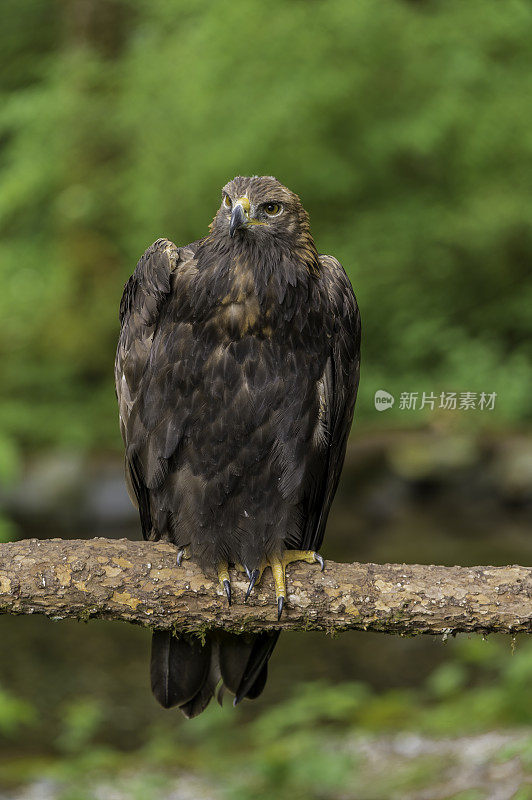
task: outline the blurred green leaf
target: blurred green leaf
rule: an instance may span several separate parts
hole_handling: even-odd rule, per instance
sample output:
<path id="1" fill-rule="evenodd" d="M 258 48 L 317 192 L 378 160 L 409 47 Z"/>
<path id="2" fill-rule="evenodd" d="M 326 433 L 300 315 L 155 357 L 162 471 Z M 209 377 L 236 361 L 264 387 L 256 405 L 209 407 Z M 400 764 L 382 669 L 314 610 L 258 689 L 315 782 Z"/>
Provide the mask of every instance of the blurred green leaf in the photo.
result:
<path id="1" fill-rule="evenodd" d="M 354 718 L 357 711 L 364 705 L 371 693 L 366 685 L 355 683 L 346 683 L 334 686 L 316 682 L 297 686 L 290 700 L 280 706 L 265 711 L 254 725 L 254 732 L 259 742 L 273 741 L 289 733 L 292 728 L 309 728 L 318 724 L 345 723 Z"/>
<path id="2" fill-rule="evenodd" d="M 2 542 L 15 541 L 17 534 L 17 528 L 14 522 L 8 518 L 4 516 L 0 515 L 0 543 Z"/>
<path id="3" fill-rule="evenodd" d="M 27 702 L 14 696 L 9 692 L 0 687 L 0 734 L 8 738 L 13 736 L 26 726 L 34 722 L 36 718 L 35 712 L 32 706 Z"/>
<path id="4" fill-rule="evenodd" d="M 91 698 L 79 698 L 64 707 L 62 714 L 62 729 L 56 743 L 60 750 L 74 753 L 82 751 L 93 739 L 103 723 L 104 717 L 104 712 L 99 702 Z"/>
<path id="5" fill-rule="evenodd" d="M 434 696 L 442 699 L 453 695 L 463 688 L 467 679 L 467 672 L 465 668 L 462 664 L 452 661 L 443 664 L 437 669 L 432 674 L 427 681 L 427 687 Z"/>
<path id="6" fill-rule="evenodd" d="M 22 13 L 10 2 L 0 34 L 0 52 L 8 65 L 0 82 L 0 262 L 3 372 L 0 423 L 4 435 L 24 446 L 119 447 L 111 366 L 118 331 L 117 312 L 122 286 L 144 249 L 161 234 L 183 244 L 204 235 L 219 201 L 220 187 L 235 174 L 273 173 L 298 192 L 309 211 L 319 251 L 332 252 L 344 262 L 357 292 L 364 321 L 364 371 L 356 416 L 363 421 L 375 420 L 374 391 L 497 391 L 495 411 L 459 413 L 387 411 L 378 424 L 424 425 L 429 419 L 470 429 L 517 424 L 530 419 L 532 264 L 531 184 L 523 176 L 531 153 L 532 107 L 522 101 L 532 90 L 532 8 L 526 0 L 503 5 L 482 0 L 419 3 L 328 0 L 305 3 L 219 4 L 164 0 L 98 3 L 94 17 L 76 16 L 75 4 L 50 5 L 43 28 L 43 4 L 30 0 Z M 243 58 L 238 42 L 253 42 Z"/>

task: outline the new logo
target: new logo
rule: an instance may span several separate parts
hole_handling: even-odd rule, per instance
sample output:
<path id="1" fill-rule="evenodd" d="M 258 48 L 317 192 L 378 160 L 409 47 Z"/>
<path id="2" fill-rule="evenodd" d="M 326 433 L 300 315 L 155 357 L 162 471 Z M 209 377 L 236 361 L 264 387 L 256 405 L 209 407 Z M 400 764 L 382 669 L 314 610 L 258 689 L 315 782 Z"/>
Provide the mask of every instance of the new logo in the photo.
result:
<path id="1" fill-rule="evenodd" d="M 374 402 L 376 410 L 382 411 L 390 409 L 394 404 L 394 396 L 384 390 L 376 390 L 374 397 Z"/>

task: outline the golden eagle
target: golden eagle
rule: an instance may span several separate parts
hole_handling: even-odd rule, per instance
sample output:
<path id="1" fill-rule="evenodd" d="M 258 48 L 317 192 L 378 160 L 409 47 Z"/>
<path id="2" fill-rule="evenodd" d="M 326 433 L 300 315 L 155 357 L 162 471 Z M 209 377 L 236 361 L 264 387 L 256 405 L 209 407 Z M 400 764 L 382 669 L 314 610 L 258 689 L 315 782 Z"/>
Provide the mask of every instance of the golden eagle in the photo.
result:
<path id="1" fill-rule="evenodd" d="M 206 571 L 216 572 L 230 604 L 229 565 L 241 565 L 249 579 L 248 596 L 267 565 L 273 570 L 279 619 L 286 599 L 285 566 L 295 560 L 324 563 L 318 553 L 343 464 L 359 380 L 360 320 L 354 293 L 344 269 L 334 257 L 317 254 L 307 215 L 298 197 L 273 177 L 235 177 L 223 188 L 221 204 L 206 237 L 183 248 L 161 238 L 146 250 L 124 290 L 120 308 L 121 329 L 116 358 L 115 374 L 128 489 L 139 510 L 144 539 L 169 541 L 176 544 L 178 564 L 186 552 Z M 259 696 L 266 682 L 268 661 L 280 632 L 244 636 L 212 631 L 202 645 L 196 638 L 154 631 L 151 664 L 152 691 L 163 707 L 178 706 L 189 718 L 203 711 L 220 682 L 235 695 L 234 702 Z"/>

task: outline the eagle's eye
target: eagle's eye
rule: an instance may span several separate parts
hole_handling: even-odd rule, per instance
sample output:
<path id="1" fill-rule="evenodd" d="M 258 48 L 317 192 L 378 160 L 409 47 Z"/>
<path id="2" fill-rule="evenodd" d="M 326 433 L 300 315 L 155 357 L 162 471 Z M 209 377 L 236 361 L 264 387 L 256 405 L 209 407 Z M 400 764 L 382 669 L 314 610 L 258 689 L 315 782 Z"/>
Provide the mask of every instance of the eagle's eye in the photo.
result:
<path id="1" fill-rule="evenodd" d="M 229 211 L 232 207 L 232 202 L 228 195 L 226 193 L 223 198 L 223 206 Z"/>
<path id="2" fill-rule="evenodd" d="M 272 216 L 276 216 L 281 213 L 282 209 L 282 205 L 275 203 L 267 203 L 264 205 L 264 209 L 267 215 Z"/>

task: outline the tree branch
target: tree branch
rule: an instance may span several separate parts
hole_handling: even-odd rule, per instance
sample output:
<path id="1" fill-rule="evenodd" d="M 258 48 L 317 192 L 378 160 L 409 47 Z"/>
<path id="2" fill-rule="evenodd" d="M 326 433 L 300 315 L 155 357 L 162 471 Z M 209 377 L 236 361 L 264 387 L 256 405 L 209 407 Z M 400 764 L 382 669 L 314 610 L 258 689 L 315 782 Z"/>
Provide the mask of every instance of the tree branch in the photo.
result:
<path id="1" fill-rule="evenodd" d="M 232 570 L 233 604 L 230 609 L 217 582 L 188 560 L 176 566 L 176 548 L 169 544 L 123 540 L 29 540 L 0 545 L 0 614 L 43 614 L 53 619 L 75 618 L 83 620 L 98 618 L 130 622 L 146 626 L 201 633 L 212 627 L 235 632 L 286 629 L 335 631 L 357 629 L 406 634 L 453 634 L 457 632 L 532 632 L 532 568 L 517 566 L 495 567 L 450 567 L 415 565 L 339 564 L 327 561 L 324 573 L 316 566 L 301 563 L 287 567 L 288 603 L 282 619 L 278 624 L 271 574 L 268 570 L 246 604 L 242 603 L 248 581 L 242 574 Z"/>

